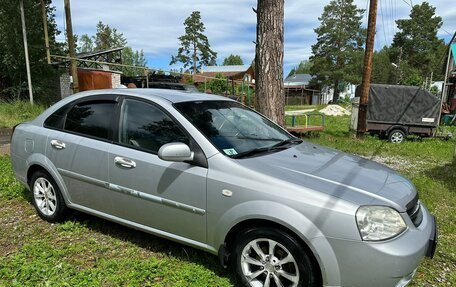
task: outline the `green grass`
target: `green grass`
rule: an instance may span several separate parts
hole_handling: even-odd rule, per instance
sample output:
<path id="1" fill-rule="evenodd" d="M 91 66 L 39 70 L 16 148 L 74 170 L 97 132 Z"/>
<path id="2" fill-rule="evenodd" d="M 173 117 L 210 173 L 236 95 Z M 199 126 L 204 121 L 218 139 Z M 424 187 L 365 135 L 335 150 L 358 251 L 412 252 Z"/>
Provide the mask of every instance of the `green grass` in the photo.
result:
<path id="1" fill-rule="evenodd" d="M 0 286 L 237 286 L 231 272 L 221 268 L 216 257 L 200 251 L 115 224 L 89 215 L 74 213 L 67 222 L 59 224 L 49 224 L 37 217 L 30 200 L 30 194 L 13 177 L 9 156 L 0 156 L 0 227 Z M 367 157 L 386 164 L 398 170 L 412 180 L 419 191 L 421 199 L 437 218 L 440 229 L 439 243 L 436 256 L 433 260 L 425 259 L 420 266 L 411 286 L 456 286 L 456 213 L 454 209 L 456 205 L 456 161 L 452 159 L 455 142 L 435 139 L 428 139 L 421 141 L 409 141 L 399 145 L 390 144 L 375 137 L 367 136 L 362 139 L 354 139 L 348 131 L 349 117 L 327 117 L 327 129 L 318 136 L 305 138 L 309 141 Z"/>
<path id="2" fill-rule="evenodd" d="M 10 128 L 14 126 L 19 123 L 33 119 L 37 116 L 44 111 L 45 107 L 39 104 L 32 105 L 28 102 L 22 101 L 16 101 L 12 102 L 0 102 L 0 128 Z"/>
<path id="3" fill-rule="evenodd" d="M 235 282 L 230 273 L 219 265 L 217 257 L 201 251 L 162 239 L 94 217 L 76 212 L 66 222 L 58 224 L 49 224 L 39 218 L 30 202 L 30 193 L 13 178 L 9 156 L 0 156 L 0 209 L 2 214 L 0 218 L 0 286 L 150 286 L 235 286 Z"/>

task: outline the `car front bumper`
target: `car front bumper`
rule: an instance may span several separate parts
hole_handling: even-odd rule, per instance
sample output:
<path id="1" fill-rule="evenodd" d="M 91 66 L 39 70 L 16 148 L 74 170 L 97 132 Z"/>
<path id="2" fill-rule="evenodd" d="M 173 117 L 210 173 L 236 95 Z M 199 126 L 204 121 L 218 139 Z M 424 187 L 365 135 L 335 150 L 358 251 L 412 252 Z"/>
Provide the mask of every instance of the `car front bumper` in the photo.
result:
<path id="1" fill-rule="evenodd" d="M 342 286 L 397 287 L 406 286 L 411 280 L 421 260 L 426 256 L 432 258 L 435 252 L 438 234 L 436 221 L 434 216 L 430 214 L 424 206 L 422 206 L 423 220 L 419 227 L 414 227 L 410 220 L 408 230 L 398 237 L 387 241 L 379 242 L 373 242 L 357 241 L 329 238 L 327 238 L 336 255 L 340 273 L 338 277 L 340 282 L 331 282 L 331 274 L 326 274 L 327 282 L 327 286 Z"/>

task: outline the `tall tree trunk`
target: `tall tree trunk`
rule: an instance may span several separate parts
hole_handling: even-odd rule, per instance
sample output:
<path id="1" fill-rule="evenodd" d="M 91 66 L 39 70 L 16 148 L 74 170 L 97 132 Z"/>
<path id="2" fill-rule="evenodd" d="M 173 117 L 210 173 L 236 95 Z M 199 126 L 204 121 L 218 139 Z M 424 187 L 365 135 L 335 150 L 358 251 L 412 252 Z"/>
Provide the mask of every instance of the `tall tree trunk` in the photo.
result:
<path id="1" fill-rule="evenodd" d="M 336 104 L 338 102 L 339 98 L 340 91 L 339 90 L 339 80 L 335 80 L 334 84 L 333 95 L 332 104 Z"/>
<path id="2" fill-rule="evenodd" d="M 284 117 L 284 107 L 285 103 L 283 79 L 283 64 L 284 42 L 284 0 L 258 0 L 257 9 L 257 33 L 255 67 L 256 65 L 256 88 L 257 102 L 259 111 L 273 121 L 282 126 L 285 124 Z"/>
<path id="3" fill-rule="evenodd" d="M 197 72 L 197 62 L 196 64 L 197 58 L 197 50 L 196 45 L 194 42 L 193 53 L 193 74 L 196 74 Z"/>

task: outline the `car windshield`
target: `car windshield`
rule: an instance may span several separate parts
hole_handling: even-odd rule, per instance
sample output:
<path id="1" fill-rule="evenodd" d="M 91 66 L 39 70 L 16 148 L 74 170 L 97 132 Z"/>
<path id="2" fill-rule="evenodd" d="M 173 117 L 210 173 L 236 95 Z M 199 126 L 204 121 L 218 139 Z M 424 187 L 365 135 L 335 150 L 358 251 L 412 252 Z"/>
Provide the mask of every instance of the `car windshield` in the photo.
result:
<path id="1" fill-rule="evenodd" d="M 196 102 L 184 102 L 175 104 L 176 109 L 189 119 L 191 123 L 197 127 L 218 149 L 228 156 L 235 158 L 257 155 L 280 150 L 286 148 L 290 145 L 302 141 L 291 136 L 275 124 L 266 118 L 236 102 L 230 101 L 200 101 Z"/>

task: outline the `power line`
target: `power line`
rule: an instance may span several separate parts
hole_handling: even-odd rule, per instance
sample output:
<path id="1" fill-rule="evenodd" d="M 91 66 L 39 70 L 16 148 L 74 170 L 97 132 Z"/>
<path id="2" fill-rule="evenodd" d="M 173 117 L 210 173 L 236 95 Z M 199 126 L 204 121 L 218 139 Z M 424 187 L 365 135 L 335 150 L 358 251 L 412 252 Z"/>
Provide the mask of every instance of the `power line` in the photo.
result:
<path id="1" fill-rule="evenodd" d="M 413 8 L 413 5 L 412 0 L 410 0 L 410 2 L 409 4 L 406 0 L 402 0 L 402 1 L 412 8 Z M 453 36 L 453 34 L 452 34 L 445 29 L 441 27 L 440 30 L 441 30 L 447 33 L 448 35 Z"/>
<path id="2" fill-rule="evenodd" d="M 382 2 L 384 1 L 379 1 L 380 3 L 380 11 L 381 15 L 382 27 L 384 38 L 385 41 L 384 42 L 385 47 L 387 44 L 387 38 L 385 28 L 385 26 L 384 15 Z"/>
<path id="3" fill-rule="evenodd" d="M 397 18 L 397 0 L 393 0 L 394 2 L 394 31 L 396 34 L 398 30 L 397 27 L 397 22 L 396 24 Z"/>
<path id="4" fill-rule="evenodd" d="M 413 5 L 412 5 L 405 0 L 402 0 L 402 1 L 412 8 L 413 8 Z"/>
<path id="5" fill-rule="evenodd" d="M 445 29 L 441 27 L 440 29 L 447 33 L 448 35 L 453 36 L 453 34 L 452 34 Z"/>
<path id="6" fill-rule="evenodd" d="M 394 34 L 392 25 L 393 25 L 392 21 L 393 21 L 392 9 L 391 0 L 385 0 L 386 12 L 387 20 L 387 24 L 389 36 L 388 40 L 391 41 L 391 38 L 392 40 Z"/>
<path id="7" fill-rule="evenodd" d="M 391 15 L 390 21 L 391 35 L 391 40 L 393 39 L 395 32 L 395 22 L 394 9 L 394 5 L 393 0 L 389 0 L 390 10 L 390 17 Z"/>

